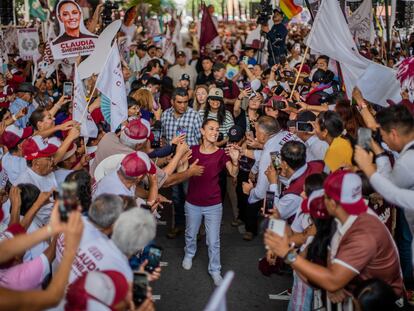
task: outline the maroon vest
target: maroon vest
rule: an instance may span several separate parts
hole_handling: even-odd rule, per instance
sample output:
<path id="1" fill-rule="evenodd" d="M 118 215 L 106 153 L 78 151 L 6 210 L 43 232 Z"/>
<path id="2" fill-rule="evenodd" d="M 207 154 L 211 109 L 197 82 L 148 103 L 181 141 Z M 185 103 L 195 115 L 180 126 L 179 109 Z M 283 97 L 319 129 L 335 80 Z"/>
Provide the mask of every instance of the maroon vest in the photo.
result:
<path id="1" fill-rule="evenodd" d="M 300 195 L 303 191 L 305 180 L 309 175 L 318 173 L 322 173 L 325 165 L 323 161 L 322 161 L 316 160 L 318 161 L 311 161 L 307 163 L 307 168 L 303 174 L 292 181 L 288 187 L 282 192 L 282 196 L 287 194 L 291 194 Z"/>

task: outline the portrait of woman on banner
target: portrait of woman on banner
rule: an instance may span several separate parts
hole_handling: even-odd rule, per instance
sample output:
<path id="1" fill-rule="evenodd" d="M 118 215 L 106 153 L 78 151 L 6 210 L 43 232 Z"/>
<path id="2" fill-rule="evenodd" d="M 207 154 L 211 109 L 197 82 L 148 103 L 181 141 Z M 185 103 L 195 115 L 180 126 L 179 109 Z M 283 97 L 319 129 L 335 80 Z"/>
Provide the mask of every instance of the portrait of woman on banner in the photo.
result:
<path id="1" fill-rule="evenodd" d="M 85 55 L 89 54 L 93 51 L 95 43 L 98 37 L 87 30 L 84 24 L 82 11 L 79 5 L 75 2 L 71 0 L 63 0 L 58 3 L 56 10 L 56 15 L 59 22 L 60 30 L 59 36 L 52 42 L 52 49 L 55 59 L 60 59 L 66 57 L 80 54 L 81 55 Z"/>

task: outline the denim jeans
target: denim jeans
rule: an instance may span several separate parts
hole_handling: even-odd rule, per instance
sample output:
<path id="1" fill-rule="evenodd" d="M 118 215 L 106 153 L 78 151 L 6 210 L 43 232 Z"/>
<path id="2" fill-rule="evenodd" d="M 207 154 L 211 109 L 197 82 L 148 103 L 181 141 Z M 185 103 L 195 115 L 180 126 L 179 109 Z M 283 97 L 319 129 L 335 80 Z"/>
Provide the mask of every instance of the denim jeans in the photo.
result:
<path id="1" fill-rule="evenodd" d="M 188 188 L 188 181 L 183 181 L 185 182 L 172 186 L 172 200 L 174 207 L 174 223 L 173 227 L 184 227 L 185 223 L 184 207 L 186 196 L 186 195 Z"/>
<path id="2" fill-rule="evenodd" d="M 400 261 L 405 284 L 410 289 L 412 289 L 414 284 L 413 283 L 412 253 L 412 246 L 411 246 L 413 238 L 410 229 L 409 225 L 402 209 L 398 208 L 397 211 L 397 216 L 395 237 L 397 246 L 399 251 Z"/>
<path id="3" fill-rule="evenodd" d="M 204 207 L 198 206 L 185 202 L 186 229 L 185 232 L 185 257 L 191 259 L 195 256 L 197 248 L 197 237 L 203 216 L 206 230 L 206 243 L 208 247 L 208 251 L 209 261 L 208 270 L 210 274 L 216 273 L 220 273 L 221 269 L 220 258 L 220 230 L 222 215 L 222 203 L 216 205 Z"/>

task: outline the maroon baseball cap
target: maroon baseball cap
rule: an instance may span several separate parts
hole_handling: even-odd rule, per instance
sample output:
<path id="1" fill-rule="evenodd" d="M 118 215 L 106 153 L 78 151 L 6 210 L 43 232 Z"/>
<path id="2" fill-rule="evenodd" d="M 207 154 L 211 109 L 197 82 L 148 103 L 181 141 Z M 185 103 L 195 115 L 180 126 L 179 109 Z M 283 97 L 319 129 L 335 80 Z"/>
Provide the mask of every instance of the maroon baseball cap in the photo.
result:
<path id="1" fill-rule="evenodd" d="M 140 118 L 133 120 L 129 122 L 122 132 L 121 135 L 123 139 L 133 144 L 135 144 L 144 143 L 147 139 L 151 141 L 154 139 L 153 133 L 151 131 L 151 126 L 150 124 L 147 120 Z"/>
<path id="2" fill-rule="evenodd" d="M 66 303 L 65 310 L 90 310 L 89 306 L 91 302 L 95 302 L 93 310 L 116 310 L 112 309 L 127 297 L 129 289 L 128 282 L 124 275 L 117 271 L 108 270 L 104 271 L 92 271 L 85 273 L 69 286 L 66 296 Z"/>
<path id="3" fill-rule="evenodd" d="M 57 146 L 51 143 L 50 143 L 45 139 L 38 135 L 37 135 L 30 138 L 25 141 L 24 142 L 22 146 L 23 153 L 26 160 L 32 160 L 37 158 L 48 157 L 52 156 L 53 155 L 57 152 L 58 148 Z"/>
<path id="4" fill-rule="evenodd" d="M 139 151 L 128 154 L 122 161 L 121 164 L 121 168 L 127 177 L 136 177 L 141 176 L 147 174 L 156 174 L 156 167 L 150 159 L 146 153 Z"/>
<path id="5" fill-rule="evenodd" d="M 309 197 L 303 200 L 301 206 L 302 212 L 307 213 L 308 213 L 315 219 L 328 219 L 330 216 L 326 208 L 324 201 L 324 191 L 325 190 L 321 189 L 320 190 L 316 190 L 311 193 Z"/>
<path id="6" fill-rule="evenodd" d="M 362 195 L 362 182 L 360 177 L 356 174 L 349 171 L 343 170 L 338 170 L 328 176 L 324 183 L 325 194 L 332 199 L 339 203 L 346 212 L 351 215 L 358 215 L 367 211 L 367 206 L 364 201 Z"/>
<path id="7" fill-rule="evenodd" d="M 13 124 L 9 126 L 5 129 L 5 130 L 1 137 L 1 142 L 9 149 L 14 147 L 20 142 L 28 137 L 32 135 L 33 131 L 32 127 L 20 128 Z"/>

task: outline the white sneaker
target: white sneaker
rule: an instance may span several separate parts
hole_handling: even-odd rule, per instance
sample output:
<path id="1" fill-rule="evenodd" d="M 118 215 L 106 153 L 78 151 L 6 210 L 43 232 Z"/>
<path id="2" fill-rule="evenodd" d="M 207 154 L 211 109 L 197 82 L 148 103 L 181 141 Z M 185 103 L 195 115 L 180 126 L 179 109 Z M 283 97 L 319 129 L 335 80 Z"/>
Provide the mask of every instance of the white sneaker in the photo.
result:
<path id="1" fill-rule="evenodd" d="M 211 274 L 211 276 L 214 282 L 215 286 L 220 286 L 223 280 L 222 276 L 221 276 L 220 272 L 216 272 L 216 273 Z"/>
<path id="2" fill-rule="evenodd" d="M 187 257 L 184 257 L 184 258 L 182 262 L 182 267 L 186 270 L 190 270 L 192 267 L 192 259 Z"/>

